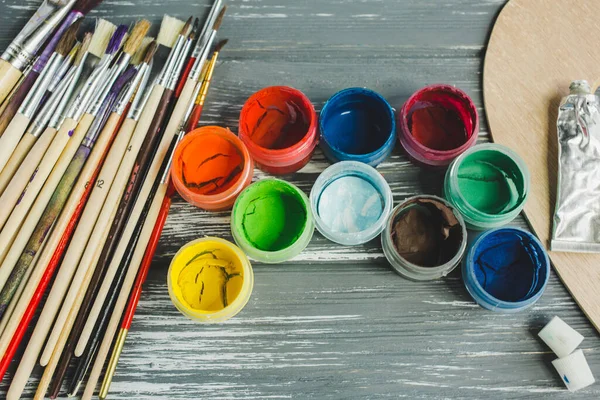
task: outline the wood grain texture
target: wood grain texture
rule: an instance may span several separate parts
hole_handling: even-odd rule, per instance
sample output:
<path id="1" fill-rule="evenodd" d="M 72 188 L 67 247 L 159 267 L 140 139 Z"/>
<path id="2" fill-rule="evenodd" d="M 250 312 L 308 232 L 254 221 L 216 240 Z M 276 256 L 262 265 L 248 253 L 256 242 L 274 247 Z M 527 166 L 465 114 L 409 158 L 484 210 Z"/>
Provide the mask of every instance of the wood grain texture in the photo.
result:
<path id="1" fill-rule="evenodd" d="M 587 79 L 595 87 L 600 81 L 600 56 L 594 44 L 584 38 L 600 36 L 600 29 L 594 17 L 600 12 L 600 2 L 580 2 L 575 4 L 567 0 L 555 0 L 549 8 L 543 0 L 511 0 L 502 11 L 493 30 L 485 59 L 484 78 L 485 104 L 494 141 L 516 149 L 526 160 L 532 176 L 530 194 L 525 210 L 528 221 L 543 243 L 549 247 L 557 189 L 558 149 L 556 124 L 560 100 L 569 93 L 569 85 L 575 79 Z M 558 252 L 551 252 L 550 257 L 557 272 L 582 309 L 596 327 L 600 330 L 600 268 L 600 254 L 589 254 Z"/>
<path id="2" fill-rule="evenodd" d="M 202 326 L 185 319 L 169 301 L 165 277 L 171 258 L 182 244 L 207 234 L 231 239 L 228 213 L 209 213 L 198 210 L 176 197 L 111 389 L 110 399 L 438 399 L 590 399 L 600 397 L 600 385 L 569 395 L 549 363 L 555 356 L 535 335 L 553 315 L 558 315 L 587 337 L 581 345 L 594 372 L 600 377 L 600 339 L 553 272 L 547 291 L 535 308 L 511 316 L 485 311 L 473 303 L 456 272 L 442 281 L 419 283 L 403 280 L 388 267 L 377 239 L 359 247 L 335 246 L 317 233 L 306 251 L 290 263 L 275 266 L 254 264 L 255 286 L 251 301 L 237 317 L 222 325 Z M 237 120 L 243 103 L 254 91 L 269 85 L 286 84 L 304 91 L 320 110 L 325 100 L 340 88 L 364 85 L 380 92 L 398 109 L 407 97 L 425 84 L 443 82 L 457 85 L 472 96 L 482 115 L 482 141 L 488 138 L 483 108 L 481 77 L 486 40 L 504 0 L 329 0 L 246 0 L 231 0 L 219 37 L 231 39 L 222 52 L 204 110 L 203 124 L 221 124 L 237 132 Z M 191 13 L 206 16 L 211 4 L 206 0 L 134 1 L 107 1 L 92 14 L 119 23 L 146 16 L 157 24 L 165 11 L 184 20 Z M 443 175 L 415 168 L 397 148 L 392 157 L 379 168 L 391 185 L 396 202 L 418 193 L 441 194 Z M 39 2 L 8 0 L 0 5 L 0 47 L 5 47 Z M 308 193 L 319 173 L 329 165 L 319 150 L 309 166 L 287 178 Z M 32 379 L 25 394 L 30 398 L 36 388 Z M 0 389 L 5 393 L 15 362 Z M 257 171 L 256 178 L 266 175 Z"/>

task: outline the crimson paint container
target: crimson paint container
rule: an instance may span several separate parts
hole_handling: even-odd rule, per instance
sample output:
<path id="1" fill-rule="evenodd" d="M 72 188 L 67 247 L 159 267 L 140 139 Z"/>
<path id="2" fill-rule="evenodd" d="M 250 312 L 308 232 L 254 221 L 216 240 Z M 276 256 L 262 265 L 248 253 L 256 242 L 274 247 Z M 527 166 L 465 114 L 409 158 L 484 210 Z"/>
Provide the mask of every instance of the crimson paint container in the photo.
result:
<path id="1" fill-rule="evenodd" d="M 399 131 L 398 135 L 401 145 L 412 161 L 420 165 L 435 167 L 444 167 L 448 165 L 457 157 L 476 143 L 479 130 L 479 117 L 475 106 L 471 98 L 464 91 L 449 85 L 437 84 L 425 87 L 416 92 L 406 101 L 401 110 L 398 119 Z"/>
<path id="2" fill-rule="evenodd" d="M 328 159 L 334 163 L 341 161 L 357 161 L 375 167 L 384 161 L 391 153 L 394 147 L 396 139 L 396 129 L 394 111 L 389 103 L 380 94 L 365 88 L 349 88 L 336 93 L 329 99 L 321 110 L 319 122 L 321 135 L 321 148 Z"/>
<path id="3" fill-rule="evenodd" d="M 182 198 L 194 206 L 210 211 L 218 211 L 230 209 L 241 192 L 251 183 L 254 170 L 253 162 L 248 150 L 242 141 L 228 129 L 217 126 L 206 126 L 197 129 L 187 134 L 175 149 L 171 174 L 173 185 Z"/>
<path id="4" fill-rule="evenodd" d="M 283 175 L 293 173 L 299 170 L 309 162 L 318 143 L 317 126 L 317 116 L 313 105 L 303 93 L 296 89 L 284 86 L 274 86 L 262 89 L 251 96 L 246 102 L 242 109 L 239 122 L 239 137 L 247 147 L 257 166 L 264 171 L 276 175 Z"/>

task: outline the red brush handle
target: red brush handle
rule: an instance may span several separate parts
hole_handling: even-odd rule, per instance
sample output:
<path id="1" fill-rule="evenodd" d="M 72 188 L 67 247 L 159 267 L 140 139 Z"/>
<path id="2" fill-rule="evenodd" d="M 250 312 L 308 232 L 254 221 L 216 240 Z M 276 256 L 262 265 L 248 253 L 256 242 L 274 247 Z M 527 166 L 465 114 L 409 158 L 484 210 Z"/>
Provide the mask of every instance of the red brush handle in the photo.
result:
<path id="1" fill-rule="evenodd" d="M 179 82 L 176 88 L 175 93 L 176 98 L 180 98 L 179 97 L 184 87 L 191 70 L 197 58 L 191 57 L 185 67 L 181 75 L 180 81 Z"/>
<path id="2" fill-rule="evenodd" d="M 202 113 L 203 107 L 202 105 L 195 105 L 192 113 L 189 120 L 188 131 L 188 132 L 193 130 L 197 127 Z"/>
<path id="3" fill-rule="evenodd" d="M 142 292 L 142 288 L 147 276 L 165 224 L 169 211 L 171 203 L 171 196 L 167 195 L 164 199 L 151 236 L 148 246 L 146 250 L 133 288 L 123 317 L 121 328 L 129 330 L 140 298 Z"/>
<path id="4" fill-rule="evenodd" d="M 52 279 L 57 268 L 58 267 L 81 215 L 88 198 L 94 186 L 93 184 L 89 184 L 67 226 L 51 259 L 32 298 L 10 343 L 0 363 L 0 377 L 3 378 L 23 338 L 48 286 Z M 90 182 L 94 182 L 97 176 L 96 172 L 94 179 Z"/>

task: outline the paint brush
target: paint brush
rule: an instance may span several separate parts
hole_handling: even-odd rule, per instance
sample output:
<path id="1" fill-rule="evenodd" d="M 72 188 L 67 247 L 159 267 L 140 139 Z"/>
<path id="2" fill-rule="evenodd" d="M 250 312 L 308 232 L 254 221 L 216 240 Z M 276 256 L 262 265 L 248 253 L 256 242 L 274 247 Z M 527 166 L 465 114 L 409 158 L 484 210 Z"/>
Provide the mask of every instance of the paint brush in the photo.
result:
<path id="1" fill-rule="evenodd" d="M 76 242 L 74 246 L 83 246 L 84 250 L 82 257 L 76 250 L 73 264 L 77 266 L 77 270 L 65 299 L 64 305 L 60 311 L 41 357 L 42 364 L 47 363 L 50 358 L 57 341 L 70 310 L 70 305 L 74 303 L 80 287 L 87 288 L 92 273 L 100 255 L 100 250 L 107 239 L 108 230 L 115 218 L 118 209 L 115 205 L 127 186 L 127 181 L 120 178 L 129 177 L 138 153 L 134 153 L 133 162 L 128 156 L 122 163 L 110 193 L 104 206 L 97 218 L 96 224 L 86 247 L 84 243 Z M 158 45 L 153 61 L 157 63 L 156 68 L 159 72 L 153 72 L 157 77 L 155 82 L 142 100 L 143 108 L 142 114 L 134 119 L 138 120 L 132 137 L 137 141 L 142 140 L 142 145 L 138 149 L 140 154 L 148 152 L 151 147 L 145 146 L 152 138 L 148 134 L 148 138 L 144 139 L 149 129 L 164 91 L 164 80 L 169 77 L 175 64 L 175 45 L 179 33 L 185 24 L 177 19 L 165 16 L 157 40 Z M 56 316 L 56 308 L 60 307 L 60 303 L 52 304 L 53 312 Z M 128 165 L 124 165 L 125 160 Z"/>
<path id="2" fill-rule="evenodd" d="M 37 111 L 43 97 L 53 77 L 65 58 L 73 47 L 76 39 L 76 35 L 80 24 L 79 21 L 72 25 L 64 34 L 56 47 L 56 51 L 51 56 L 47 64 L 32 87 L 20 86 L 18 93 L 22 92 L 25 97 L 15 116 L 10 107 L 6 109 L 0 118 L 0 150 L 0 171 L 4 168 L 9 158 L 12 154 L 34 115 Z M 11 106 L 17 102 L 13 97 L 11 100 Z M 33 71 L 26 80 L 33 74 Z"/>
<path id="3" fill-rule="evenodd" d="M 4 205 L 0 210 L 0 228 L 4 228 L 0 234 L 0 249 L 6 249 L 10 244 L 17 228 L 28 211 L 54 163 L 58 159 L 70 137 L 77 126 L 78 121 L 83 115 L 81 107 L 77 102 L 79 91 L 83 90 L 91 76 L 93 70 L 100 60 L 116 27 L 105 20 L 99 20 L 95 33 L 80 51 L 81 58 L 76 62 L 77 66 L 70 84 L 61 100 L 64 105 L 59 105 L 65 112 L 54 114 L 45 133 L 52 137 L 49 147 L 42 153 L 42 157 L 38 163 L 23 162 L 20 169 L 30 174 L 17 172 L 0 198 L 0 203 Z M 6 224 L 9 216 L 13 219 L 11 224 Z M 0 250 L 0 262 L 4 257 L 4 253 Z M 7 226 L 12 232 L 5 232 Z M 9 238 L 2 238 L 4 234 Z"/>
<path id="4" fill-rule="evenodd" d="M 45 69 L 62 36 L 68 31 L 73 24 L 80 20 L 92 9 L 102 2 L 102 0 L 77 0 L 68 14 L 57 29 L 53 36 L 49 41 L 33 66 L 32 70 L 21 84 L 18 90 L 10 100 L 10 102 L 0 116 L 0 135 L 5 130 L 19 108 L 24 99 L 35 86 Z M 40 96 L 43 95 L 44 90 L 40 90 Z"/>
<path id="5" fill-rule="evenodd" d="M 204 81 L 203 86 L 200 92 L 201 96 L 197 100 L 193 111 L 189 121 L 188 130 L 194 130 L 198 125 L 205 101 L 208 90 L 216 64 L 219 54 L 222 49 L 227 43 L 229 39 L 224 39 L 218 43 L 215 47 L 212 58 L 208 65 L 208 67 Z"/>
<path id="6" fill-rule="evenodd" d="M 186 49 L 183 43 L 179 46 L 175 46 L 173 52 L 173 68 L 165 77 L 165 87 L 155 115 L 149 128 L 145 145 L 148 150 L 141 149 L 135 163 L 127 186 L 127 190 L 120 203 L 117 214 L 109 232 L 109 238 L 103 248 L 88 290 L 85 297 L 80 315 L 87 316 L 87 320 L 79 318 L 76 324 L 75 334 L 78 338 L 85 321 L 87 326 L 93 325 L 98 314 L 95 310 L 89 313 L 94 297 L 98 292 L 95 304 L 102 304 L 106 290 L 102 291 L 112 282 L 116 267 L 111 261 L 117 245 L 124 240 L 123 231 L 133 216 L 130 212 L 140 188 L 144 181 L 146 172 L 151 164 L 154 149 L 161 136 L 163 123 L 172 109 L 169 105 L 172 101 L 173 93 L 177 82 L 177 78 L 183 65 L 181 61 L 187 55 L 180 52 Z M 188 34 L 191 27 L 191 17 L 181 30 L 180 37 Z M 177 50 L 181 53 L 176 54 Z"/>
<path id="7" fill-rule="evenodd" d="M 116 340 L 99 393 L 99 399 L 106 399 L 122 351 L 141 295 L 143 285 L 151 265 L 169 211 L 174 190 L 169 178 L 169 173 L 176 145 L 186 132 L 185 126 L 191 124 L 192 115 L 186 115 L 185 121 L 169 151 L 168 162 L 164 170 L 164 174 L 160 181 L 162 186 L 157 189 L 159 194 L 164 191 L 164 198 L 146 250 L 132 291 L 127 305 L 119 333 Z M 224 40 L 218 44 L 211 60 L 203 74 L 204 78 L 201 88 L 194 103 L 193 111 L 200 114 L 209 88 L 219 52 L 228 40 Z M 129 251 L 127 259 L 131 257 Z M 139 241 L 139 237 L 133 240 Z"/>
<path id="8" fill-rule="evenodd" d="M 7 223 L 0 234 L 0 242 L 5 241 L 9 247 L 4 249 L 2 265 L 0 272 L 0 290 L 4 287 L 6 281 L 32 233 L 68 166 L 71 160 L 75 155 L 79 146 L 92 126 L 99 111 L 99 107 L 94 107 L 98 95 L 106 96 L 105 92 L 89 96 L 80 94 L 90 87 L 90 82 L 94 82 L 94 72 L 103 67 L 102 59 L 98 66 L 85 83 L 84 88 L 78 95 L 61 127 L 25 190 Z M 128 26 L 121 26 L 115 31 L 107 48 L 105 56 L 113 53 L 119 48 Z M 42 188 L 40 189 L 32 190 L 32 184 Z"/>
<path id="9" fill-rule="evenodd" d="M 14 377 L 13 382 L 8 392 L 9 398 L 19 398 L 36 363 L 38 357 L 65 293 L 71 281 L 72 273 L 67 270 L 76 268 L 77 264 L 73 265 L 68 262 L 68 254 L 64 259 L 27 347 Z M 118 162 L 114 154 L 115 147 L 123 135 L 130 136 L 133 128 L 127 133 L 127 122 L 139 119 L 138 105 L 143 93 L 148 76 L 149 63 L 154 52 L 153 45 L 149 45 L 147 52 L 147 57 L 138 67 L 138 74 L 132 83 L 131 92 L 124 94 L 125 99 L 129 93 L 131 100 L 131 109 L 122 125 L 110 151 L 97 178 L 91 181 L 100 183 L 106 175 L 105 169 Z M 76 221 L 71 220 L 60 241 L 54 254 L 50 251 L 53 244 L 49 242 L 40 259 L 41 263 L 49 262 L 48 268 L 56 269 L 70 239 L 74 238 L 71 244 L 78 238 L 78 233 L 75 229 Z M 88 185 L 89 201 L 81 200 L 77 208 L 82 215 L 77 229 L 86 227 L 87 223 L 84 219 L 89 210 L 95 205 L 93 198 L 97 191 L 108 187 L 97 184 L 95 185 Z M 46 271 L 33 299 L 22 322 L 26 324 L 26 316 L 31 319 L 34 312 L 30 309 L 38 306 L 34 301 L 39 302 L 54 271 Z M 62 213 L 56 227 L 67 225 Z M 129 108 L 120 102 L 116 105 L 116 110 Z"/>
<path id="10" fill-rule="evenodd" d="M 100 167 L 106 161 L 109 165 L 118 161 L 111 157 L 119 147 L 126 149 L 129 138 L 122 138 L 119 134 L 110 145 L 110 153 L 104 155 L 90 180 L 83 182 L 86 175 L 84 171 L 79 179 L 82 184 L 78 183 L 53 230 L 53 234 L 46 245 L 30 281 L 30 291 L 19 298 L 20 310 L 18 307 L 10 321 L 0 340 L 0 352 L 5 354 L 0 365 L 0 377 L 3 375 L 21 340 L 37 306 L 66 249 L 68 243 L 94 186 L 88 182 L 95 182 L 100 173 Z M 132 64 L 137 65 L 137 74 L 131 83 L 128 89 L 123 91 L 122 95 L 113 112 L 121 116 L 115 131 L 119 131 L 127 111 L 132 103 L 139 85 L 148 66 L 142 64 L 141 56 L 133 59 Z M 136 55 L 146 53 L 147 44 L 145 40 Z M 10 337 L 14 332 L 10 345 L 4 353 L 5 338 Z M 78 189 L 86 188 L 80 199 Z M 34 294 L 31 290 L 35 285 L 38 289 Z M 89 159 L 92 164 L 94 159 Z M 21 321 L 17 327 L 17 321 Z M 26 304 L 30 299 L 30 304 Z"/>
<path id="11" fill-rule="evenodd" d="M 51 9 L 45 7 L 43 17 L 34 22 L 25 26 L 28 30 L 26 35 L 18 35 L 17 38 L 2 55 L 0 61 L 0 103 L 4 102 L 8 95 L 22 76 L 24 71 L 34 58 L 38 51 L 50 36 L 54 30 L 73 7 L 76 2 L 75 0 L 63 1 L 55 1 L 47 1 L 45 5 L 52 6 Z M 47 57 L 53 52 L 54 48 L 45 56 Z M 29 20 L 31 23 L 36 16 Z"/>
<path id="12" fill-rule="evenodd" d="M 3 315 L 24 275 L 29 271 L 34 259 L 67 201 L 68 197 L 93 149 L 99 134 L 104 133 L 100 138 L 100 147 L 110 145 L 111 137 L 120 118 L 120 115 L 109 115 L 118 95 L 122 89 L 134 75 L 136 71 L 132 68 L 117 79 L 97 114 L 98 115 L 69 164 L 62 177 L 19 258 L 6 283 L 0 292 L 0 317 Z M 4 260 L 3 268 L 10 268 Z M 109 118 L 110 122 L 106 123 Z"/>

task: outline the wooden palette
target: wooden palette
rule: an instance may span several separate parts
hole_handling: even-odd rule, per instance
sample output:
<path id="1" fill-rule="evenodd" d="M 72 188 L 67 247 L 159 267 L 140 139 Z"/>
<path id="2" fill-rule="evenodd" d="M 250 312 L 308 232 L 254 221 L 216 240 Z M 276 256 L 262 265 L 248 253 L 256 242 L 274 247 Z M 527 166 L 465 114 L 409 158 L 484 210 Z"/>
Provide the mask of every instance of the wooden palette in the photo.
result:
<path id="1" fill-rule="evenodd" d="M 484 97 L 487 116 L 493 140 L 518 152 L 526 161 L 531 173 L 531 192 L 525 211 L 529 223 L 542 242 L 549 247 L 556 194 L 557 174 L 557 134 L 556 123 L 559 104 L 562 97 L 568 94 L 568 89 L 572 80 L 586 79 L 594 89 L 600 78 L 600 24 L 596 23 L 600 12 L 600 1 L 544 0 L 510 0 L 500 14 L 493 29 L 486 54 L 484 70 Z M 581 308 L 596 328 L 600 331 L 600 254 L 591 254 L 551 252 L 550 257 L 556 271 Z"/>

